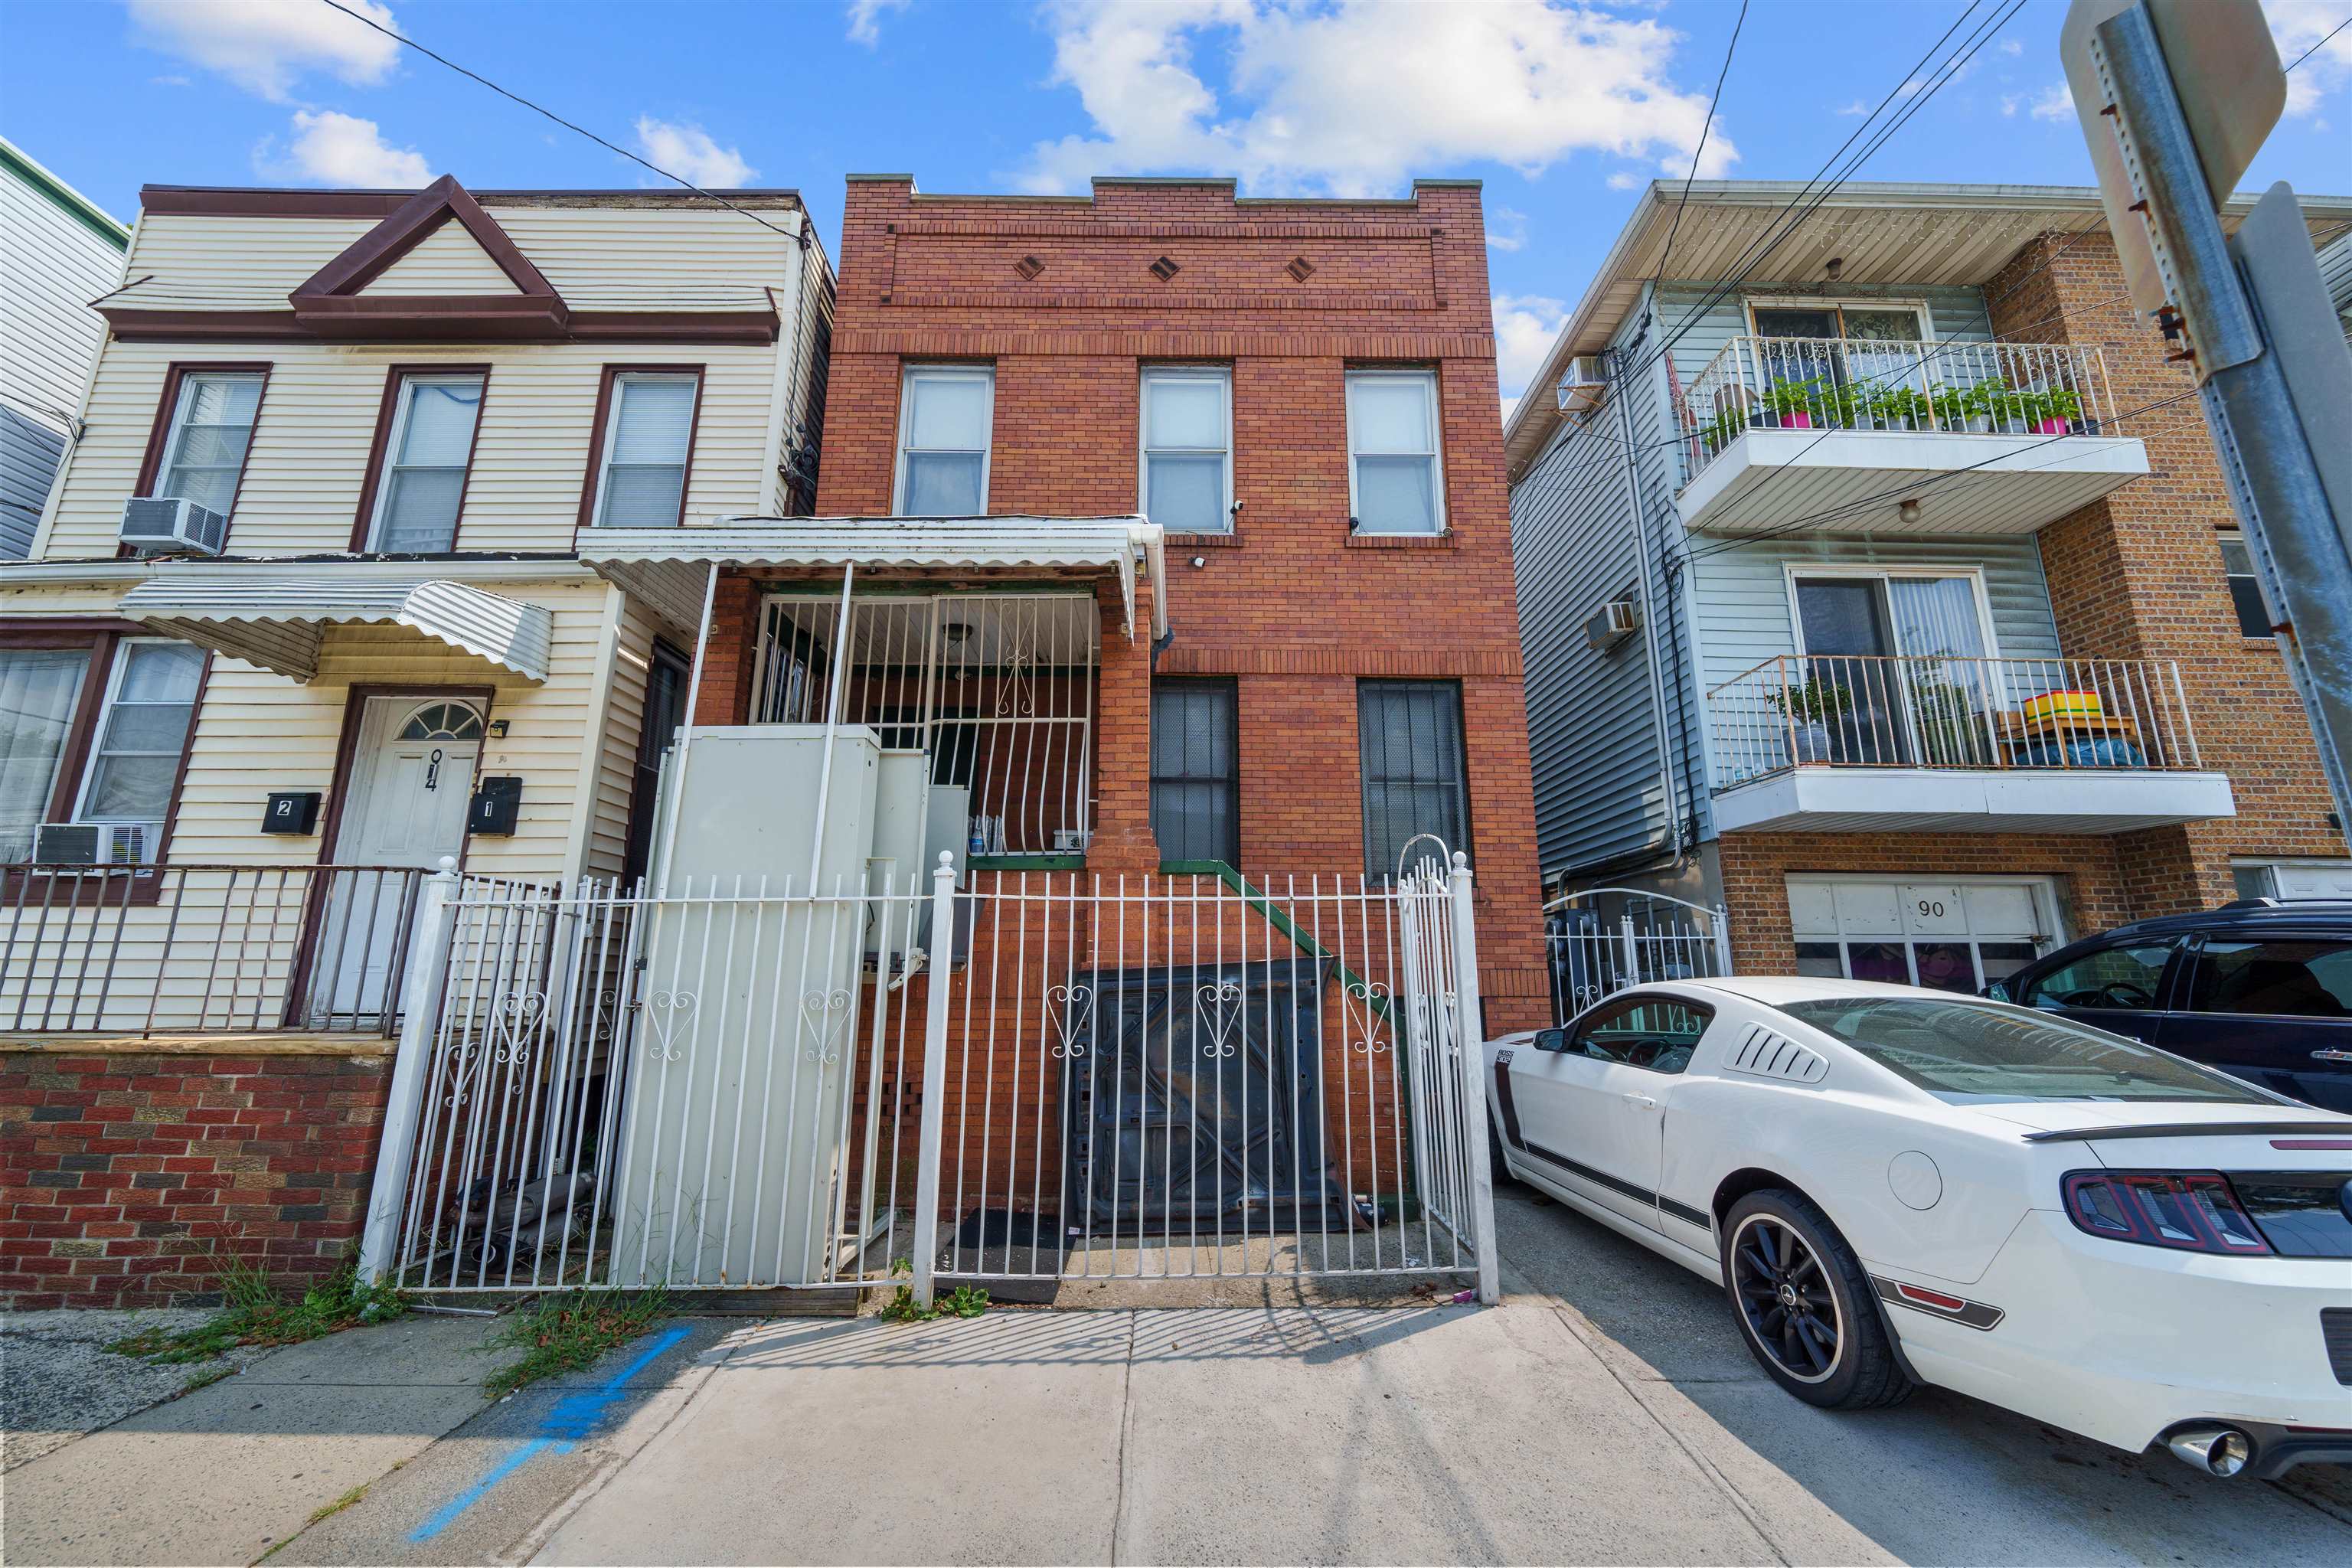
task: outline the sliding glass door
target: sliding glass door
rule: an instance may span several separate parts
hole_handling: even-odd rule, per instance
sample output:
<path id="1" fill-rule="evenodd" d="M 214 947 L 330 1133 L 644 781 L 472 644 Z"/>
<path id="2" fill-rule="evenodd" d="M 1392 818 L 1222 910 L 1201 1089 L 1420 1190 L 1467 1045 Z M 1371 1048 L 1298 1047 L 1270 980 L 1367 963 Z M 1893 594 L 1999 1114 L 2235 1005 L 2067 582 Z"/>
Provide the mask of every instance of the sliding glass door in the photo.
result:
<path id="1" fill-rule="evenodd" d="M 1804 680 L 1785 698 L 1801 734 L 1800 760 L 1881 766 L 1980 767 L 1993 764 L 1985 716 L 1989 704 L 1987 645 L 1977 580 L 1972 574 L 1799 574 L 1792 583 Z"/>

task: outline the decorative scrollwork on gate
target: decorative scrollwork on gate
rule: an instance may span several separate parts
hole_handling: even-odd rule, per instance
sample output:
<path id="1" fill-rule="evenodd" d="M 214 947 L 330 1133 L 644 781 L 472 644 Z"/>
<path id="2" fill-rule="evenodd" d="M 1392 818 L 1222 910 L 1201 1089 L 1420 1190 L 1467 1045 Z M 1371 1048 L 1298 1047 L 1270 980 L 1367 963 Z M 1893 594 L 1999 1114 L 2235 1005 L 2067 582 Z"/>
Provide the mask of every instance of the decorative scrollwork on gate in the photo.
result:
<path id="1" fill-rule="evenodd" d="M 840 1059 L 839 1039 L 848 1021 L 852 996 L 845 987 L 829 990 L 821 987 L 803 993 L 800 1005 L 804 1019 L 816 1037 L 816 1045 L 803 1052 L 803 1059 L 812 1063 L 836 1064 Z"/>
<path id="2" fill-rule="evenodd" d="M 1349 980 L 1343 987 L 1344 1034 L 1349 1049 L 1367 1057 L 1389 1051 L 1390 1041 L 1382 1037 L 1383 1029 L 1392 1027 L 1391 993 L 1385 982 Z"/>
<path id="3" fill-rule="evenodd" d="M 519 990 L 509 993 L 497 1004 L 493 1021 L 491 1058 L 498 1063 L 522 1066 L 530 1060 L 530 1037 L 540 1027 L 547 1014 L 548 1001 L 545 992 Z M 509 1084 L 510 1093 L 518 1086 Z"/>
<path id="4" fill-rule="evenodd" d="M 682 1059 L 675 1045 L 679 1032 L 690 1019 L 698 1003 L 695 993 L 685 990 L 660 990 L 646 994 L 641 1005 L 643 1021 L 655 1047 L 651 1054 L 654 1059 L 667 1063 Z"/>
<path id="5" fill-rule="evenodd" d="M 1058 1043 L 1051 1047 L 1051 1055 L 1057 1059 L 1076 1058 L 1086 1055 L 1088 1047 L 1082 1035 L 1082 1025 L 1091 1020 L 1094 993 L 1090 986 L 1056 984 L 1048 993 L 1049 1021 L 1058 1037 Z"/>
<path id="6" fill-rule="evenodd" d="M 1208 1043 L 1198 1047 L 1196 1055 L 1213 1058 L 1230 1058 L 1237 1052 L 1241 1025 L 1244 1016 L 1242 985 L 1236 981 L 1198 986 L 1195 994 L 1196 1019 L 1207 1026 Z"/>

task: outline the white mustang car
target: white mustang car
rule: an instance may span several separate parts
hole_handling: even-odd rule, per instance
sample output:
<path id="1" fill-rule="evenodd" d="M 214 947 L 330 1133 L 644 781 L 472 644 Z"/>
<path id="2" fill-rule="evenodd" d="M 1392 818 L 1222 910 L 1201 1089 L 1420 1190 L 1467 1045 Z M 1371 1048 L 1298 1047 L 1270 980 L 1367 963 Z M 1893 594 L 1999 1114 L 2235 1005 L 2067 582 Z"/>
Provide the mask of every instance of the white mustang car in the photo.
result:
<path id="1" fill-rule="evenodd" d="M 1746 978 L 1646 984 L 1595 1005 L 1569 1025 L 1488 1042 L 1496 1174 L 1521 1179 L 1725 1287 L 1751 1352 L 1782 1388 L 1833 1409 L 1891 1404 L 1920 1382 L 1942 1385 L 2137 1452 L 2156 1439 L 2208 1474 L 2273 1477 L 2305 1460 L 2352 1460 L 2352 1118 L 2313 1109 L 2118 1036 L 2015 1006 L 1909 987 L 1829 979 Z"/>

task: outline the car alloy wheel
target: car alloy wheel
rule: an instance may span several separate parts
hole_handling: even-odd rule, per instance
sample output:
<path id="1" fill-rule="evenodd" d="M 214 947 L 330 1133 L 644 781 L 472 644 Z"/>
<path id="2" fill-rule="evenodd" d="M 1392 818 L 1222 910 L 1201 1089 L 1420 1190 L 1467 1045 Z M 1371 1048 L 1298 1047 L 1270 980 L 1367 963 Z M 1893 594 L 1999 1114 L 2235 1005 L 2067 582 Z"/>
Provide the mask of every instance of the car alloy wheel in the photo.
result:
<path id="1" fill-rule="evenodd" d="M 1757 1212 L 1742 1221 L 1730 1244 L 1734 1294 L 1751 1339 L 1786 1376 L 1809 1384 L 1825 1382 L 1837 1371 L 1844 1338 L 1842 1310 L 1822 1261 L 1797 1229 L 1775 1215 Z"/>

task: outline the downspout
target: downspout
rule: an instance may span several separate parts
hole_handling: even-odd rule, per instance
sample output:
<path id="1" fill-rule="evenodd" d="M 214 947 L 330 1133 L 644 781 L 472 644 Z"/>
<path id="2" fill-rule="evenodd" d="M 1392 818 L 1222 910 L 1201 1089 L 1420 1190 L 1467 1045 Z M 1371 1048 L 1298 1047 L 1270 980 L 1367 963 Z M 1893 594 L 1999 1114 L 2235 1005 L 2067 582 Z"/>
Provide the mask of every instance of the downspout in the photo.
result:
<path id="1" fill-rule="evenodd" d="M 1610 354 L 1627 498 L 1634 530 L 1639 586 L 1644 609 L 1643 643 L 1652 691 L 1654 728 L 1666 822 L 1653 852 L 1672 854 L 1671 865 L 1680 863 L 1684 845 L 1665 709 L 1665 683 L 1659 658 L 1659 641 L 1653 620 L 1658 605 L 1647 547 L 1647 533 L 1630 405 L 1631 391 L 1625 383 L 1626 357 L 1622 350 L 1612 350 Z"/>
<path id="2" fill-rule="evenodd" d="M 677 766 L 659 858 L 648 870 L 657 870 L 661 885 L 655 889 L 657 897 L 668 885 L 670 862 L 680 819 L 701 683 L 714 610 L 716 587 L 720 571 L 719 562 L 713 558 L 709 568 L 687 698 L 685 723 L 681 726 L 677 753 Z"/>

